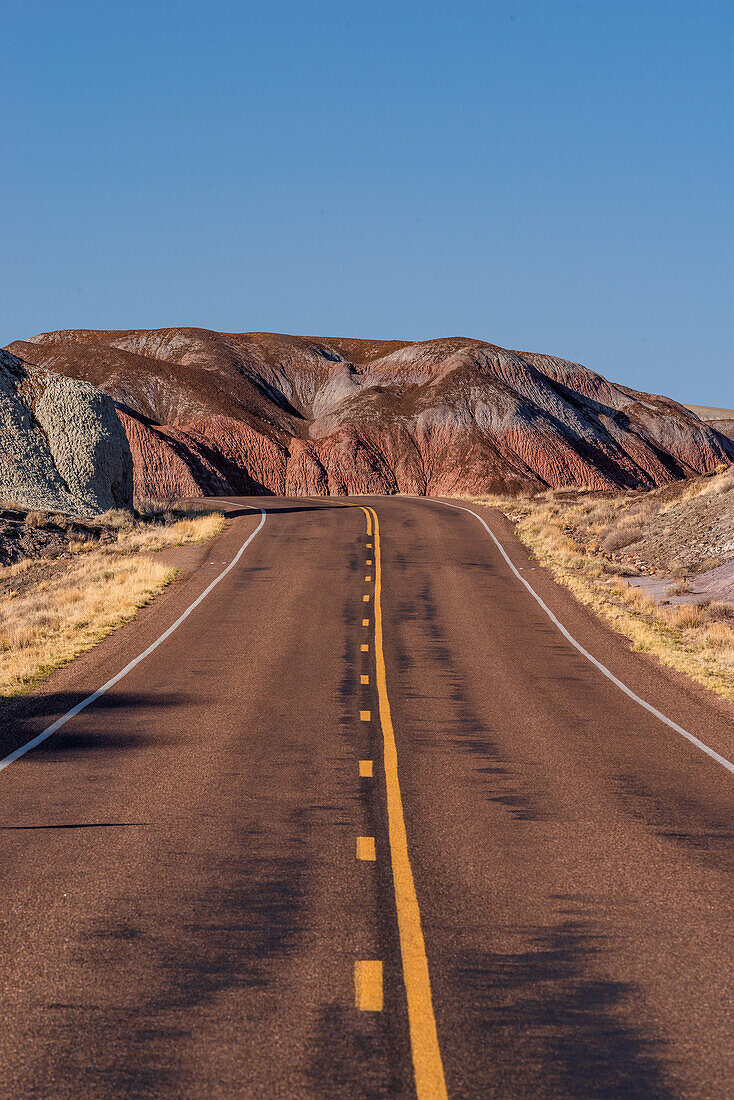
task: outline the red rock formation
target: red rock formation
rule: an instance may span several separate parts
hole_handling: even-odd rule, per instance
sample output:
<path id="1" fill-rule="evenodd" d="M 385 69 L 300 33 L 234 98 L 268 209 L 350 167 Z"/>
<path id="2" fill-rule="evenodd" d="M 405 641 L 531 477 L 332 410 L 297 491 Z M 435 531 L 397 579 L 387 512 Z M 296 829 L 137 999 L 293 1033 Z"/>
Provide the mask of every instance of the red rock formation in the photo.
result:
<path id="1" fill-rule="evenodd" d="M 688 409 L 696 414 L 698 418 L 705 422 L 718 432 L 734 440 L 734 410 L 726 408 L 694 405 L 685 405 Z"/>
<path id="2" fill-rule="evenodd" d="M 733 440 L 734 440 L 734 419 L 715 419 L 708 422 L 710 426 L 714 428 L 718 432 Z"/>
<path id="3" fill-rule="evenodd" d="M 579 365 L 548 356 L 508 351 L 478 340 L 453 338 L 415 344 L 337 339 L 313 339 L 262 333 L 230 334 L 194 329 L 113 332 L 69 331 L 46 334 L 9 346 L 23 360 L 72 377 L 90 381 L 116 399 L 134 457 L 136 494 L 154 497 L 265 493 L 298 494 L 484 492 L 530 486 L 584 485 L 591 488 L 642 487 L 657 485 L 734 460 L 734 444 L 676 402 L 618 386 Z"/>

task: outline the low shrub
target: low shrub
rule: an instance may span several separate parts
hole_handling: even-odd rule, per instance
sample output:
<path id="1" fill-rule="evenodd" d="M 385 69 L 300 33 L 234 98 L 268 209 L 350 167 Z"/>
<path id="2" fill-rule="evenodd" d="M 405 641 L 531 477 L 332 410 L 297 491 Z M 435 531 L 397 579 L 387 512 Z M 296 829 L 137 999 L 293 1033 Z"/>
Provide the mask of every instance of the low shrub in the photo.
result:
<path id="1" fill-rule="evenodd" d="M 23 521 L 26 527 L 37 528 L 43 526 L 47 521 L 47 513 L 39 511 L 29 511 L 25 516 Z"/>
<path id="2" fill-rule="evenodd" d="M 707 613 L 710 620 L 734 623 L 734 604 L 724 602 L 712 601 L 707 606 Z"/>
<path id="3" fill-rule="evenodd" d="M 641 540 L 644 534 L 641 528 L 637 527 L 622 528 L 620 527 L 612 530 L 604 536 L 603 541 L 604 548 L 610 551 L 619 550 L 635 543 Z"/>
<path id="4" fill-rule="evenodd" d="M 702 627 L 706 621 L 707 613 L 707 609 L 702 607 L 697 604 L 684 604 L 674 609 L 669 612 L 671 622 L 674 627 L 681 630 Z"/>
<path id="5" fill-rule="evenodd" d="M 666 596 L 671 597 L 683 596 L 692 592 L 691 584 L 686 579 L 681 579 L 676 581 L 666 588 Z"/>
<path id="6" fill-rule="evenodd" d="M 97 517 L 95 522 L 104 527 L 112 528 L 118 530 L 129 529 L 134 526 L 135 518 L 132 512 L 122 509 L 111 509 Z"/>

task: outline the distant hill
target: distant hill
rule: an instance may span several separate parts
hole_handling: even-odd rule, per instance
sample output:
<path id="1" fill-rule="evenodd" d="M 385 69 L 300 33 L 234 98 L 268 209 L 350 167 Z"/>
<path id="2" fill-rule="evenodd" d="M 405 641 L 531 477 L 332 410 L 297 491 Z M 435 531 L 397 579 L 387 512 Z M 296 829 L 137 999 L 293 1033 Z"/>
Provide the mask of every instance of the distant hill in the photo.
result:
<path id="1" fill-rule="evenodd" d="M 649 487 L 715 468 L 717 464 L 734 460 L 734 443 L 674 401 L 616 385 L 580 365 L 549 356 L 506 350 L 476 339 L 457 337 L 414 343 L 303 337 L 263 333 L 228 334 L 198 328 L 124 331 L 60 331 L 8 345 L 24 362 L 92 383 L 115 399 L 133 453 L 136 491 L 140 496 L 191 496 L 212 493 L 336 494 L 402 492 L 424 494 L 506 491 L 526 486 Z"/>
<path id="2" fill-rule="evenodd" d="M 734 439 L 734 410 L 725 408 L 693 405 L 686 405 L 685 407 L 694 412 L 699 418 L 730 438 Z"/>

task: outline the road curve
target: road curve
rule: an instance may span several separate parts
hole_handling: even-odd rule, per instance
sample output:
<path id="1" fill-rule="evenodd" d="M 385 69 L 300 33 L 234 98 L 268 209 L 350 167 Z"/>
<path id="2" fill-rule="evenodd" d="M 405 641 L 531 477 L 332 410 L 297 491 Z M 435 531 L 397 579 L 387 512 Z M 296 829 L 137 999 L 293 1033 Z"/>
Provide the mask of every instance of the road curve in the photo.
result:
<path id="1" fill-rule="evenodd" d="M 636 654 L 558 588 L 519 545 L 503 517 L 481 511 L 510 561 L 474 516 L 435 502 L 402 498 L 305 500 L 230 500 L 226 533 L 195 553 L 195 566 L 124 629 L 54 676 L 43 690 L 0 711 L 0 922 L 0 1097 L 607 1097 L 726 1097 L 734 1094 L 733 1001 L 734 939 L 732 811 L 734 777 L 716 760 L 644 708 L 578 651 L 583 647 L 623 685 L 726 761 L 734 759 L 732 711 Z M 521 581 L 523 577 L 571 635 L 575 648 Z M 104 684 L 107 690 L 57 726 Z"/>

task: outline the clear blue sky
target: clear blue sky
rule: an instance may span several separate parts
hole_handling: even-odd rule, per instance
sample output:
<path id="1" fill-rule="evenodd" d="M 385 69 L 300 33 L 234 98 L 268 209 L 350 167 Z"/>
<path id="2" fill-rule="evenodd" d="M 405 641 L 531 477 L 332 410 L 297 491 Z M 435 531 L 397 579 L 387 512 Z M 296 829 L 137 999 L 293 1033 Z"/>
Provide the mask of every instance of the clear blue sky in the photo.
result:
<path id="1" fill-rule="evenodd" d="M 188 326 L 413 340 L 460 334 L 576 359 L 625 384 L 704 404 L 734 406 L 734 214 L 734 4 L 729 0 L 360 0 L 356 2 L 248 0 L 0 0 L 2 34 L 0 344 L 52 329 Z"/>

